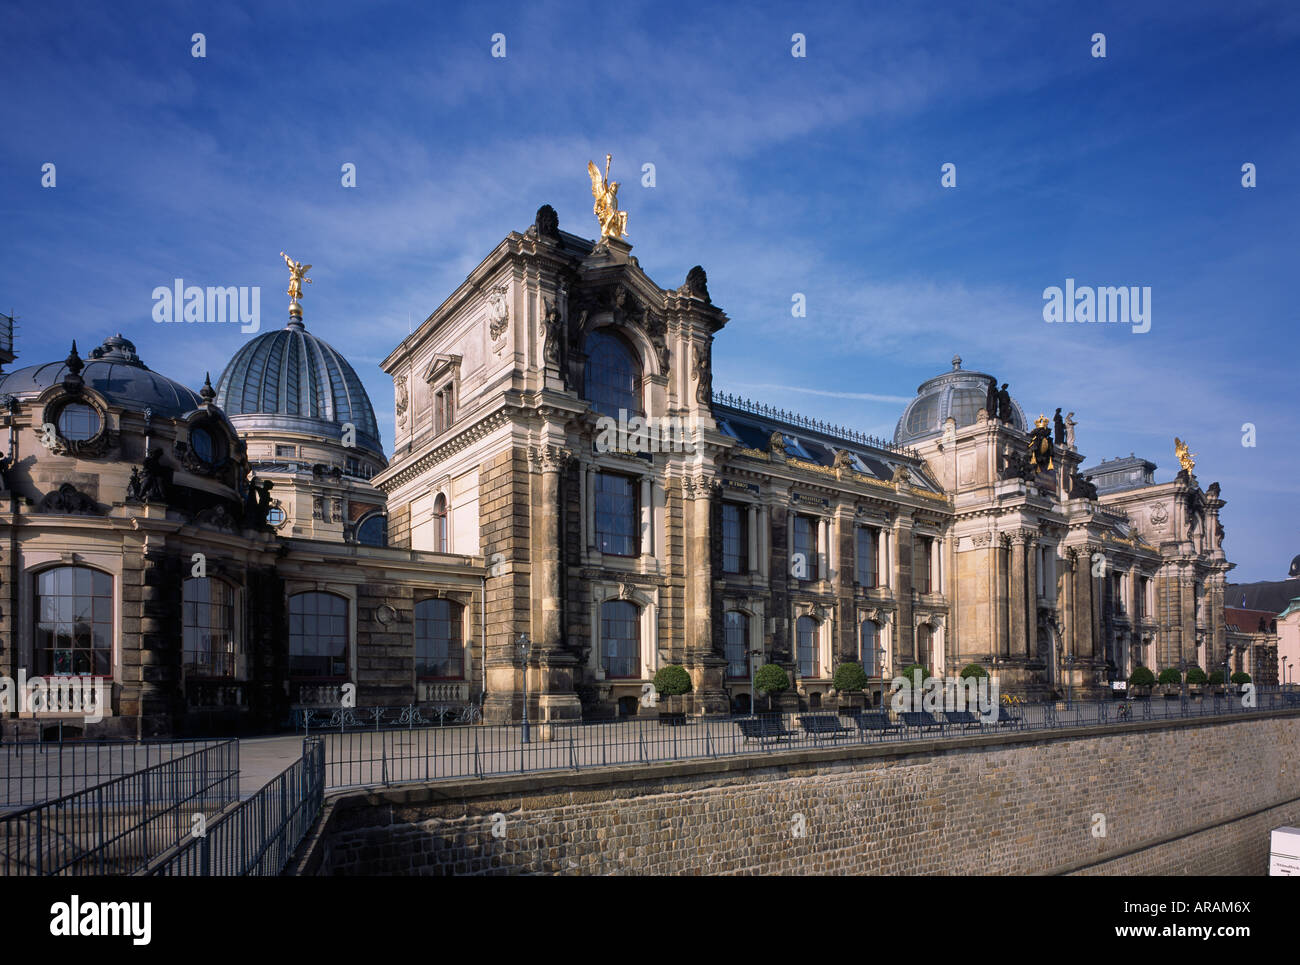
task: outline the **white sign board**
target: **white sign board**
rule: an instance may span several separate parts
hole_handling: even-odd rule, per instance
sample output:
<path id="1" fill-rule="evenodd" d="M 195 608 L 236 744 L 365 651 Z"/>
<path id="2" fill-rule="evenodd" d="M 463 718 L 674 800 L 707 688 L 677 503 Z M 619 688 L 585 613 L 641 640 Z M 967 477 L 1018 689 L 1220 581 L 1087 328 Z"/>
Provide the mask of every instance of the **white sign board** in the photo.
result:
<path id="1" fill-rule="evenodd" d="M 1270 853 L 1270 876 L 1300 876 L 1300 828 L 1282 827 L 1271 830 Z"/>

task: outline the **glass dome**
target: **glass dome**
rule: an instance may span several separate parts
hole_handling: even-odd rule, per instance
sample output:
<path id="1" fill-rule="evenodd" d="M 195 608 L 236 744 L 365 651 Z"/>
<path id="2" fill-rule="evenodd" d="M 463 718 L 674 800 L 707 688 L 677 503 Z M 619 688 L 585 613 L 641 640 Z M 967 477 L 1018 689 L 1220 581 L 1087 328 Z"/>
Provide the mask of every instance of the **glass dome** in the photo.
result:
<path id="1" fill-rule="evenodd" d="M 906 445 L 939 435 L 947 418 L 952 417 L 959 428 L 973 424 L 980 409 L 985 407 L 988 387 L 997 382 L 991 375 L 961 368 L 961 357 L 954 357 L 952 370 L 927 381 L 918 387 L 917 397 L 908 404 L 897 424 L 894 436 L 895 444 Z M 1024 432 L 1027 424 L 1023 410 L 1013 397 L 1011 425 Z"/>

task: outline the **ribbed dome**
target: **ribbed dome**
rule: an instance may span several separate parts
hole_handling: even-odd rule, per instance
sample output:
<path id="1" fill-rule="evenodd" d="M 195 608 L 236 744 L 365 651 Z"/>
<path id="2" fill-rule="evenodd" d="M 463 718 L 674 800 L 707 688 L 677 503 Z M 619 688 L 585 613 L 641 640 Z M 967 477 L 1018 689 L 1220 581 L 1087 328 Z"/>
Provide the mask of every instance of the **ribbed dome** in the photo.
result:
<path id="1" fill-rule="evenodd" d="M 358 447 L 383 454 L 374 410 L 362 383 L 347 360 L 323 340 L 306 331 L 301 321 L 292 318 L 284 329 L 260 334 L 243 346 L 226 367 L 218 381 L 216 402 L 238 425 L 240 415 L 266 414 L 284 416 L 285 428 L 324 431 L 335 437 L 342 431 L 335 427 L 350 422 L 356 427 Z M 328 430 L 307 420 L 334 424 Z"/>
<path id="2" fill-rule="evenodd" d="M 980 408 L 985 408 L 989 384 L 997 381 L 990 375 L 960 368 L 961 357 L 954 357 L 952 370 L 925 382 L 917 388 L 918 396 L 908 404 L 897 425 L 894 437 L 895 444 L 907 444 L 940 434 L 945 420 L 951 416 L 959 428 L 973 424 Z M 1027 423 L 1019 403 L 1013 398 L 1013 416 L 1010 424 L 1024 432 Z"/>
<path id="3" fill-rule="evenodd" d="M 88 353 L 80 374 L 85 384 L 113 404 L 135 411 L 150 409 L 155 416 L 175 419 L 204 405 L 200 395 L 182 384 L 150 370 L 140 359 L 132 342 L 118 334 L 105 340 L 103 344 Z M 26 367 L 0 377 L 0 393 L 17 396 L 36 395 L 63 380 L 70 373 L 65 360 Z"/>

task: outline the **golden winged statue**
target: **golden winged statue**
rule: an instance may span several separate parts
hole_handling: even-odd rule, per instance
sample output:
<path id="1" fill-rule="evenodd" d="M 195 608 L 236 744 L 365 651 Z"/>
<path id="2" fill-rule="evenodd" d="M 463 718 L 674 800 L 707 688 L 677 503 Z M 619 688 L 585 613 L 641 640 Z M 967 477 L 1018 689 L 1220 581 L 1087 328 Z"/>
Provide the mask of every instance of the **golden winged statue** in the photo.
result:
<path id="1" fill-rule="evenodd" d="M 607 154 L 604 177 L 593 162 L 589 160 L 588 171 L 591 181 L 592 191 L 595 201 L 593 210 L 601 226 L 601 238 L 621 238 L 626 232 L 627 212 L 619 211 L 617 195 L 620 184 L 609 180 L 609 170 L 613 155 Z"/>
<path id="2" fill-rule="evenodd" d="M 1175 450 L 1182 469 L 1190 476 L 1195 464 L 1194 458 L 1196 454 L 1191 453 L 1187 444 L 1177 437 L 1175 437 Z"/>
<path id="3" fill-rule="evenodd" d="M 295 301 L 301 298 L 303 291 L 301 286 L 303 281 L 310 284 L 312 279 L 304 277 L 306 272 L 311 269 L 312 265 L 294 261 L 282 251 L 280 253 L 291 273 L 290 285 L 286 293 Z"/>

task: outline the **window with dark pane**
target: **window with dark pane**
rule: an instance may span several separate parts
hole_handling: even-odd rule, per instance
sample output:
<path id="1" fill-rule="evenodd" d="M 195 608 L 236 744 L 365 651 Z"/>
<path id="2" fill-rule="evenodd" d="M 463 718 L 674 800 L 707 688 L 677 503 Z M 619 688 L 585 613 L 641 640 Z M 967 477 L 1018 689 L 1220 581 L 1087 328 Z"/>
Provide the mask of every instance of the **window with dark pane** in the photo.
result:
<path id="1" fill-rule="evenodd" d="M 636 354 L 621 337 L 604 331 L 595 331 L 586 340 L 587 359 L 584 394 L 596 412 L 618 419 L 620 410 L 625 410 L 629 416 L 642 413 L 641 394 L 641 368 Z"/>
<path id="2" fill-rule="evenodd" d="M 289 671 L 291 676 L 301 678 L 341 678 L 346 676 L 348 660 L 348 601 L 338 595 L 322 592 L 307 592 L 292 595 L 289 600 L 290 646 Z"/>
<path id="3" fill-rule="evenodd" d="M 722 528 L 723 572 L 738 574 L 747 571 L 748 555 L 748 531 L 745 507 L 732 503 L 722 503 Z"/>
<path id="4" fill-rule="evenodd" d="M 600 642 L 601 664 L 608 678 L 640 678 L 640 616 L 638 608 L 630 601 L 608 601 L 602 604 L 600 614 Z"/>
<path id="5" fill-rule="evenodd" d="M 430 599 L 415 605 L 416 671 L 418 677 L 437 679 L 464 679 L 463 607 L 456 602 L 443 599 Z"/>
<path id="6" fill-rule="evenodd" d="M 746 678 L 750 675 L 749 659 L 749 619 L 745 613 L 738 611 L 726 611 L 724 618 L 725 640 L 725 654 L 727 661 L 727 676 L 734 679 Z"/>
<path id="7" fill-rule="evenodd" d="M 222 581 L 208 577 L 186 579 L 183 584 L 182 613 L 183 660 L 187 675 L 202 677 L 234 678 L 236 670 L 234 594 L 230 586 Z"/>
<path id="8" fill-rule="evenodd" d="M 60 566 L 39 573 L 36 578 L 35 621 L 34 632 L 36 669 L 40 675 L 112 675 L 113 609 L 113 583 L 110 575 L 86 567 Z"/>
<path id="9" fill-rule="evenodd" d="M 639 556 L 639 501 L 636 480 L 630 477 L 611 473 L 596 473 L 595 512 L 596 544 L 601 553 L 620 556 Z"/>

